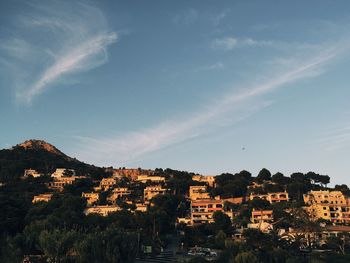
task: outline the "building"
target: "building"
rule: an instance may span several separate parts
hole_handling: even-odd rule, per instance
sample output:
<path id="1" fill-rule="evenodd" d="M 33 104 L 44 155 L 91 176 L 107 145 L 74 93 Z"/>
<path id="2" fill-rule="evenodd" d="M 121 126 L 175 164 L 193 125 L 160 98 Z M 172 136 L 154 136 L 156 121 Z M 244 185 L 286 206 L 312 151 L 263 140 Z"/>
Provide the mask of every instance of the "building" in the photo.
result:
<path id="1" fill-rule="evenodd" d="M 273 211 L 271 210 L 257 210 L 253 209 L 251 217 L 251 222 L 254 224 L 268 223 L 272 223 L 273 221 Z"/>
<path id="2" fill-rule="evenodd" d="M 43 202 L 49 202 L 52 198 L 53 194 L 49 193 L 45 193 L 47 194 L 41 194 L 34 196 L 33 201 L 32 199 L 32 203 Z"/>
<path id="3" fill-rule="evenodd" d="M 199 200 L 192 200 L 191 203 L 191 223 L 192 225 L 197 224 L 210 223 L 214 222 L 213 217 L 213 213 L 217 211 L 219 211 L 223 212 L 223 202 L 222 200 L 212 199 L 203 199 Z"/>
<path id="4" fill-rule="evenodd" d="M 199 182 L 203 182 L 207 184 L 211 187 L 215 187 L 215 176 L 208 176 L 198 175 L 194 175 L 193 177 L 192 175 L 192 180 L 195 181 Z"/>
<path id="5" fill-rule="evenodd" d="M 149 181 L 154 183 L 158 183 L 165 182 L 165 177 L 160 176 L 148 175 L 141 175 L 137 176 L 137 177 L 136 181 L 140 182 L 145 183 Z"/>
<path id="6" fill-rule="evenodd" d="M 75 170 L 74 169 L 58 168 L 57 168 L 55 172 L 51 174 L 51 177 L 58 178 L 65 177 L 69 177 L 77 175 L 75 174 Z"/>
<path id="7" fill-rule="evenodd" d="M 252 200 L 258 198 L 266 200 L 272 204 L 273 203 L 283 202 L 287 202 L 289 201 L 289 197 L 288 192 L 284 191 L 285 192 L 279 192 L 263 194 L 257 194 L 251 193 L 248 198 L 248 200 Z"/>
<path id="8" fill-rule="evenodd" d="M 323 225 L 321 224 L 319 229 L 314 230 L 310 231 L 306 231 L 305 229 L 294 229 L 290 228 L 288 229 L 281 229 L 278 234 L 280 237 L 282 239 L 294 242 L 297 238 L 303 247 L 314 246 L 321 246 L 327 243 L 327 239 L 330 237 L 337 237 L 344 238 L 344 235 L 348 236 L 350 232 L 350 226 L 338 225 Z"/>
<path id="9" fill-rule="evenodd" d="M 119 188 L 114 188 L 112 193 L 107 199 L 107 201 L 114 202 L 119 198 L 121 198 L 125 196 L 127 196 L 131 194 L 131 192 L 128 188 L 124 187 L 117 187 Z"/>
<path id="10" fill-rule="evenodd" d="M 87 202 L 87 204 L 91 206 L 92 205 L 98 201 L 99 199 L 99 193 L 93 192 L 83 192 L 82 195 L 83 198 L 86 198 Z"/>
<path id="11" fill-rule="evenodd" d="M 178 224 L 182 224 L 189 225 L 191 224 L 191 218 L 187 217 L 179 217 L 176 219 L 176 223 Z"/>
<path id="12" fill-rule="evenodd" d="M 350 223 L 350 199 L 343 195 L 342 191 L 332 191 L 327 190 L 323 191 L 311 191 L 303 196 L 305 204 L 307 205 L 306 210 L 310 216 L 313 220 L 322 219 L 330 221 L 334 223 Z"/>
<path id="13" fill-rule="evenodd" d="M 230 198 L 224 198 L 223 201 L 226 202 L 237 205 L 239 205 L 243 203 L 245 199 L 244 197 L 232 197 Z"/>
<path id="14" fill-rule="evenodd" d="M 262 232 L 264 233 L 268 233 L 273 230 L 273 225 L 270 223 L 265 222 L 262 222 L 258 223 L 251 223 L 246 226 L 249 228 L 258 229 Z"/>
<path id="15" fill-rule="evenodd" d="M 207 186 L 203 185 L 205 186 L 190 186 L 189 189 L 189 197 L 191 200 L 204 199 L 210 199 L 210 196 L 208 192 L 207 191 Z"/>
<path id="16" fill-rule="evenodd" d="M 42 175 L 35 170 L 33 169 L 26 169 L 24 172 L 24 178 L 26 178 L 30 176 L 36 178 L 41 176 Z"/>
<path id="17" fill-rule="evenodd" d="M 107 216 L 111 213 L 116 212 L 121 210 L 122 209 L 118 206 L 112 205 L 114 206 L 106 205 L 101 205 L 99 206 L 95 206 L 86 208 L 84 212 L 86 215 L 93 214 L 97 214 L 103 216 Z"/>
<path id="18" fill-rule="evenodd" d="M 135 204 L 136 208 L 135 211 L 146 212 L 147 212 L 148 208 L 149 207 L 145 204 L 141 203 L 137 203 Z"/>
<path id="19" fill-rule="evenodd" d="M 84 176 L 74 176 L 70 177 L 54 177 L 54 180 L 48 184 L 48 188 L 54 190 L 59 191 L 63 191 L 65 186 L 73 184 L 77 179 L 82 179 L 87 178 Z"/>
<path id="20" fill-rule="evenodd" d="M 104 190 L 107 190 L 116 185 L 117 182 L 115 178 L 103 178 L 100 182 L 100 188 Z"/>
<path id="21" fill-rule="evenodd" d="M 117 169 L 114 169 L 113 172 L 113 177 L 115 177 L 119 179 L 123 177 L 127 177 L 131 179 L 133 181 L 135 181 L 139 175 L 150 175 L 154 174 L 154 171 L 152 170 L 146 170 L 139 168 L 121 168 Z"/>
<path id="22" fill-rule="evenodd" d="M 144 200 L 145 202 L 149 201 L 154 197 L 158 195 L 162 195 L 166 193 L 169 190 L 161 187 L 163 186 L 159 186 L 159 185 L 157 186 L 149 186 L 144 189 Z"/>

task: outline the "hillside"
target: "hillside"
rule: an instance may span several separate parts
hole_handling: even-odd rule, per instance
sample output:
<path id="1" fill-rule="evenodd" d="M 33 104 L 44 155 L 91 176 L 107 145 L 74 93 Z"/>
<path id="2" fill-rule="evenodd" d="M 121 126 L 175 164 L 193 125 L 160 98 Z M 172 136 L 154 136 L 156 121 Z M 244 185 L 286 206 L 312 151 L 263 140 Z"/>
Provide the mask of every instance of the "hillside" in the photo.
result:
<path id="1" fill-rule="evenodd" d="M 45 174 L 53 172 L 57 168 L 62 167 L 75 169 L 78 174 L 88 175 L 94 178 L 102 177 L 106 173 L 105 169 L 84 163 L 74 158 L 68 156 L 52 145 L 42 140 L 28 140 L 15 146 L 10 149 L 6 149 L 0 150 L 0 181 L 8 181 L 15 180 L 22 176 L 25 169 L 31 168 Z"/>

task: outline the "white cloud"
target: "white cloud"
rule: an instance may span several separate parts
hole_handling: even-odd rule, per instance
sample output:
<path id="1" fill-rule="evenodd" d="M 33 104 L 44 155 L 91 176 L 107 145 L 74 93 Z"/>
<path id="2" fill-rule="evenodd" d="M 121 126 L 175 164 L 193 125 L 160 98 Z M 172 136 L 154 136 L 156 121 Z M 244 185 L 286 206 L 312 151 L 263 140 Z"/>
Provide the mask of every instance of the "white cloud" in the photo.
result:
<path id="1" fill-rule="evenodd" d="M 105 63 L 107 60 L 106 51 L 106 47 L 117 40 L 117 35 L 113 32 L 108 34 L 102 34 L 85 40 L 85 42 L 66 51 L 67 52 L 56 58 L 55 62 L 43 72 L 37 81 L 29 88 L 23 92 L 17 93 L 17 97 L 27 102 L 31 102 L 33 98 L 47 88 L 58 79 L 64 75 L 86 70 L 93 68 Z"/>
<path id="2" fill-rule="evenodd" d="M 143 155 L 199 136 L 216 129 L 221 126 L 231 124 L 245 118 L 262 107 L 267 106 L 261 97 L 266 94 L 298 80 L 315 76 L 321 73 L 321 69 L 328 63 L 338 57 L 348 48 L 340 45 L 336 45 L 329 48 L 323 49 L 313 56 L 305 57 L 291 68 L 281 70 L 271 77 L 243 89 L 239 92 L 234 90 L 216 101 L 211 103 L 209 107 L 202 108 L 198 112 L 188 114 L 188 117 L 171 121 L 169 120 L 152 127 L 118 136 L 110 136 L 106 138 L 79 138 L 81 145 L 80 152 L 78 156 L 84 160 L 106 165 L 110 165 L 113 161 L 124 162 L 137 158 Z"/>
<path id="3" fill-rule="evenodd" d="M 213 48 L 218 49 L 227 50 L 225 51 L 231 50 L 235 48 L 248 47 L 258 47 L 273 46 L 275 42 L 271 41 L 261 40 L 257 40 L 250 38 L 239 38 L 233 37 L 229 37 L 217 38 L 213 41 L 212 46 Z"/>
<path id="4" fill-rule="evenodd" d="M 14 76 L 16 98 L 21 102 L 31 103 L 34 98 L 49 88 L 54 86 L 57 82 L 73 74 L 93 69 L 107 62 L 108 58 L 107 53 L 108 46 L 116 42 L 118 38 L 117 33 L 109 30 L 106 20 L 100 9 L 82 2 L 48 2 L 37 4 L 29 3 L 27 7 L 31 11 L 24 14 L 19 14 L 16 18 L 16 24 L 12 29 L 17 38 L 2 39 L 0 48 L 7 56 L 7 61 L 13 65 L 11 74 Z"/>
<path id="5" fill-rule="evenodd" d="M 221 62 L 217 62 L 206 66 L 199 67 L 194 70 L 194 72 L 208 71 L 215 70 L 220 70 L 225 68 L 225 65 Z"/>

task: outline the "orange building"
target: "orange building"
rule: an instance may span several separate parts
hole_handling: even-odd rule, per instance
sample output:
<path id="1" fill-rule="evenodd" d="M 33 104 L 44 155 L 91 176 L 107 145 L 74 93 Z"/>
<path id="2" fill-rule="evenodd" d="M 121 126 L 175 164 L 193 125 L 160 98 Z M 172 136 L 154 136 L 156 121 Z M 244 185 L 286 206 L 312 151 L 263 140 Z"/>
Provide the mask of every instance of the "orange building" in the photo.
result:
<path id="1" fill-rule="evenodd" d="M 222 200 L 210 199 L 203 199 L 199 200 L 192 200 L 191 203 L 191 223 L 192 225 L 197 224 L 210 223 L 214 222 L 213 217 L 213 213 L 217 211 L 222 211 L 223 213 L 223 202 Z"/>

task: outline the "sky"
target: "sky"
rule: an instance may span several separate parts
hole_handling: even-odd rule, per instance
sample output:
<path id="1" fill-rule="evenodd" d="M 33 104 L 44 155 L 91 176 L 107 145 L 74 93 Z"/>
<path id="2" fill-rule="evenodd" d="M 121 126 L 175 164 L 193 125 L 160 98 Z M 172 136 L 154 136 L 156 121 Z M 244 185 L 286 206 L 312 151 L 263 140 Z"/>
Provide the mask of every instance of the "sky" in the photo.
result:
<path id="1" fill-rule="evenodd" d="M 8 148 L 28 139 L 43 139 L 67 154 L 86 162 L 102 166 L 154 168 L 158 167 L 185 170 L 208 175 L 249 170 L 254 176 L 264 167 L 274 173 L 279 171 L 285 174 L 313 171 L 330 176 L 333 184 L 350 183 L 350 70 L 350 1 L 311 0 L 307 1 L 170 1 L 166 0 L 136 1 L 33 1 L 1 0 L 0 8 L 0 148 Z"/>

